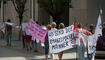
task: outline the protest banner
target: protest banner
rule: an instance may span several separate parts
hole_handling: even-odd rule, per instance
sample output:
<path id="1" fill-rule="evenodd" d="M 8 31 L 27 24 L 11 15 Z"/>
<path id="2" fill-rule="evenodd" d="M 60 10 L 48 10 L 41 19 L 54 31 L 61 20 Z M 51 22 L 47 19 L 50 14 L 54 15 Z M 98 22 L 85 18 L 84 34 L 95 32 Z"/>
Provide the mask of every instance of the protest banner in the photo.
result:
<path id="1" fill-rule="evenodd" d="M 97 41 L 99 36 L 102 36 L 102 26 L 101 15 L 99 15 L 96 27 L 95 29 L 94 38 L 95 42 L 94 40 L 95 44 L 96 46 Z"/>
<path id="2" fill-rule="evenodd" d="M 98 37 L 101 36 L 102 36 L 102 24 L 101 17 L 100 13 L 98 19 L 97 24 L 95 30 L 94 36 L 93 37 L 93 42 L 94 40 L 93 44 L 95 45 L 92 45 L 96 47 Z M 93 54 L 92 60 L 95 60 L 95 55 L 96 49 L 95 47 Z"/>
<path id="3" fill-rule="evenodd" d="M 76 24 L 74 24 L 74 37 L 75 41 L 77 37 L 77 31 Z"/>
<path id="4" fill-rule="evenodd" d="M 47 31 L 42 28 L 42 27 L 37 24 L 32 20 L 29 21 L 28 29 L 30 33 L 32 36 L 32 40 L 35 40 L 36 38 L 42 41 L 43 42 L 45 42 L 45 37 L 47 33 Z"/>
<path id="5" fill-rule="evenodd" d="M 73 34 L 73 30 L 74 26 L 72 25 L 70 26 L 62 29 L 56 30 L 51 30 L 48 32 L 49 46 L 49 53 L 58 53 L 65 50 L 72 48 L 73 48 L 74 43 Z"/>
<path id="6" fill-rule="evenodd" d="M 88 35 L 88 54 L 92 54 L 93 53 L 95 48 L 96 48 L 94 45 L 95 41 L 94 43 L 94 35 L 90 35 L 89 37 Z"/>

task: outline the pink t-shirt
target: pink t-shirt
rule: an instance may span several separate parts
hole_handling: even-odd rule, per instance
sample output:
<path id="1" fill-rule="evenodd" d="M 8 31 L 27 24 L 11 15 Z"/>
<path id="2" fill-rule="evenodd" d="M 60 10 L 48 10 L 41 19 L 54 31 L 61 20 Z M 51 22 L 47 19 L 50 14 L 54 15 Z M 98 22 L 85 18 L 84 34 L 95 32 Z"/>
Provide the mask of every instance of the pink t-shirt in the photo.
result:
<path id="1" fill-rule="evenodd" d="M 80 28 L 81 29 L 78 29 L 80 32 L 86 35 L 90 35 L 92 33 L 88 31 L 88 30 Z"/>
<path id="2" fill-rule="evenodd" d="M 80 28 L 78 29 L 79 31 L 80 32 L 88 36 L 89 35 L 91 35 L 91 31 L 90 33 L 89 31 L 85 29 Z M 82 38 L 81 40 L 80 38 L 80 42 L 83 42 Z"/>

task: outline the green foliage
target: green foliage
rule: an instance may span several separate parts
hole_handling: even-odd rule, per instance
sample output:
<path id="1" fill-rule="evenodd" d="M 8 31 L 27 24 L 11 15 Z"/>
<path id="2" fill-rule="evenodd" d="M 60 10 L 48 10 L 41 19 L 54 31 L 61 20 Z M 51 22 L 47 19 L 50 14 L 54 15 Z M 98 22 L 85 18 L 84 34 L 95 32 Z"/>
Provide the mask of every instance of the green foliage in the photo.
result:
<path id="1" fill-rule="evenodd" d="M 57 15 L 61 13 L 63 11 L 64 11 L 65 8 L 69 8 L 70 7 L 71 9 L 71 5 L 68 4 L 71 3 L 71 0 L 38 0 L 38 4 L 39 3 L 41 8 L 43 8 L 51 15 Z"/>
<path id="2" fill-rule="evenodd" d="M 16 11 L 17 11 L 18 14 L 22 14 L 24 11 L 25 5 L 27 0 L 11 0 L 14 6 Z"/>
<path id="3" fill-rule="evenodd" d="M 19 25 L 21 25 L 23 18 L 23 14 L 25 11 L 25 7 L 27 0 L 11 0 L 11 1 L 13 4 L 17 13 L 18 13 L 19 19 Z M 21 30 L 19 33 L 19 40 L 21 40 Z"/>

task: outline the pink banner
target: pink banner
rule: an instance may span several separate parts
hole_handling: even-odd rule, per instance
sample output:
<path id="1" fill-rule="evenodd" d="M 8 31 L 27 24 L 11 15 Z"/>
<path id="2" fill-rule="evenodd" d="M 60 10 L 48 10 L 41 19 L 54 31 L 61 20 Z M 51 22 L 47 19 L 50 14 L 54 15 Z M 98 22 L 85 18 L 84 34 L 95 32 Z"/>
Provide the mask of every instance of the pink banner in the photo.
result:
<path id="1" fill-rule="evenodd" d="M 43 42 L 45 42 L 45 38 L 47 31 L 42 28 L 42 27 L 37 24 L 32 20 L 30 20 L 29 23 L 28 29 L 32 36 L 32 40 L 35 40 L 36 38 L 42 41 Z"/>

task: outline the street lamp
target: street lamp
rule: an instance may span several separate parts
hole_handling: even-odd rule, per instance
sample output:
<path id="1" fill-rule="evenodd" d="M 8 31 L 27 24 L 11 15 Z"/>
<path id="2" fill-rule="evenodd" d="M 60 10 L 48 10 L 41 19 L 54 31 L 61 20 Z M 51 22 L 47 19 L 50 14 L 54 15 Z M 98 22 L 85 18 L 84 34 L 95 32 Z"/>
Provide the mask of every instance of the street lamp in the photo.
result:
<path id="1" fill-rule="evenodd" d="M 34 18 L 35 16 L 35 12 L 34 14 L 35 10 L 34 7 L 35 9 L 35 0 L 30 0 L 30 16 L 32 20 L 36 19 Z"/>

